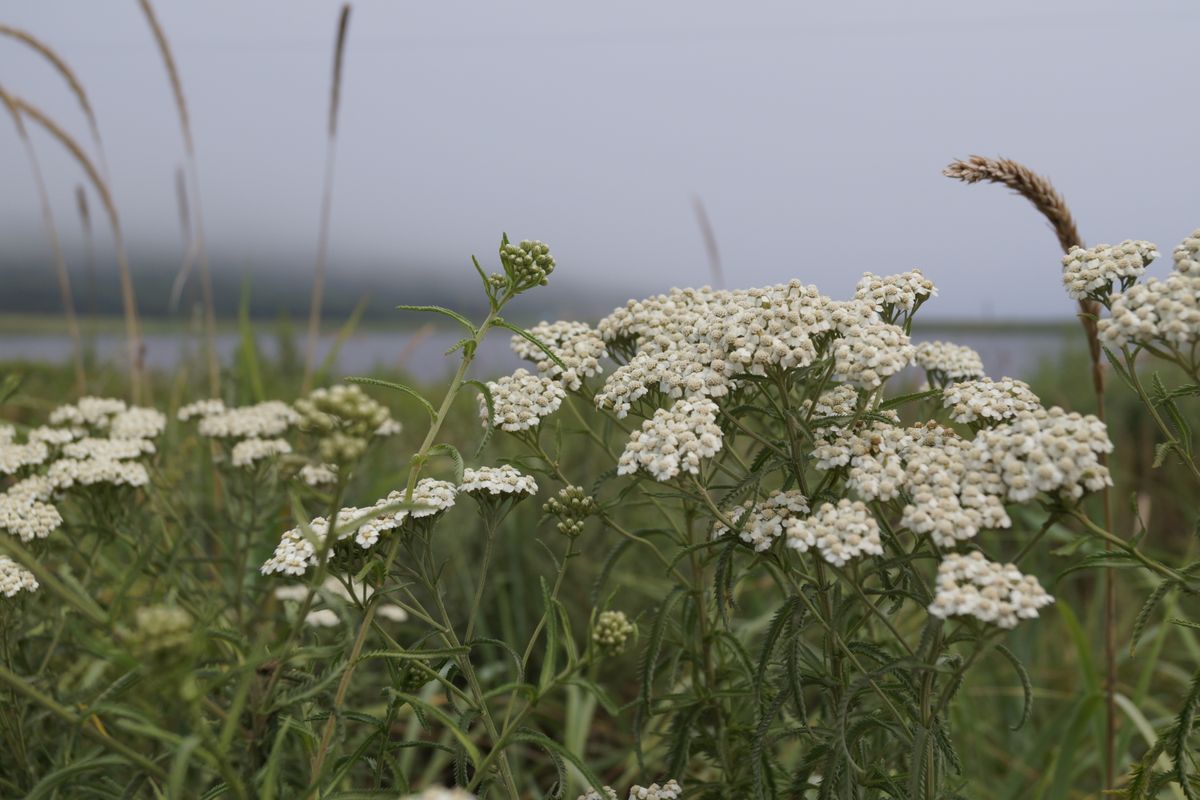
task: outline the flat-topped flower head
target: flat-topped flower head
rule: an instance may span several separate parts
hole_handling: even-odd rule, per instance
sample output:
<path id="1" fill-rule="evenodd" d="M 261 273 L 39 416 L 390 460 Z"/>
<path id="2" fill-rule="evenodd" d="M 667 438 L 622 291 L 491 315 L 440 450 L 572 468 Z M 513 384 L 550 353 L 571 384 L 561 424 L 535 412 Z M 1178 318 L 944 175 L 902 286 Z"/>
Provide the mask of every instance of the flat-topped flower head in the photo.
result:
<path id="1" fill-rule="evenodd" d="M 785 492 L 777 492 L 760 503 L 748 501 L 729 515 L 730 521 L 740 525 L 739 538 L 759 552 L 767 551 L 774 542 L 782 536 L 786 525 L 792 520 L 808 514 L 809 508 L 807 500 L 799 490 L 789 490 Z M 731 531 L 724 523 L 718 521 L 713 530 L 714 539 L 727 534 Z M 750 516 L 741 524 L 741 519 L 748 511 Z"/>
<path id="2" fill-rule="evenodd" d="M 338 476 L 336 464 L 321 463 L 317 464 L 306 464 L 301 467 L 297 476 L 307 485 L 315 487 L 336 484 Z"/>
<path id="3" fill-rule="evenodd" d="M 11 475 L 18 471 L 26 468 L 43 464 L 48 459 L 50 452 L 45 443 L 37 441 L 23 444 L 6 443 L 0 444 L 0 474 Z"/>
<path id="4" fill-rule="evenodd" d="M 1006 377 L 996 380 L 985 378 L 951 384 L 943 391 L 943 406 L 952 409 L 951 416 L 957 423 L 996 423 L 1012 419 L 1022 414 L 1031 413 L 1041 408 L 1041 401 L 1032 391 L 1027 383 Z"/>
<path id="5" fill-rule="evenodd" d="M 578 391 L 582 386 L 583 378 L 594 376 L 603 372 L 599 360 L 605 357 L 607 353 L 604 341 L 598 332 L 585 323 L 565 321 L 551 323 L 543 321 L 529 330 L 530 334 L 548 347 L 566 368 L 565 370 L 542 350 L 523 336 L 514 335 L 511 340 L 511 348 L 521 358 L 535 363 L 539 373 L 560 381 L 568 391 Z"/>
<path id="6" fill-rule="evenodd" d="M 287 440 L 278 438 L 272 439 L 247 438 L 239 442 L 233 447 L 230 458 L 233 466 L 241 468 L 250 467 L 261 461 L 292 453 L 292 447 Z"/>
<path id="7" fill-rule="evenodd" d="M 834 378 L 868 390 L 878 388 L 889 377 L 899 372 L 912 363 L 915 351 L 903 329 L 896 325 L 881 323 L 849 326 L 833 344 L 834 359 Z"/>
<path id="8" fill-rule="evenodd" d="M 635 786 L 631 787 L 628 800 L 679 800 L 682 796 L 682 787 L 676 780 L 672 779 L 661 785 L 654 783 L 647 787 Z"/>
<path id="9" fill-rule="evenodd" d="M 485 466 L 476 469 L 468 468 L 464 470 L 462 483 L 457 489 L 462 493 L 485 495 L 531 495 L 536 493 L 538 489 L 537 484 L 533 477 L 524 474 L 512 466 L 507 464 L 494 467 Z"/>
<path id="10" fill-rule="evenodd" d="M 238 439 L 247 438 L 263 438 L 278 437 L 299 421 L 300 416 L 291 406 L 280 401 L 267 401 L 253 405 L 226 409 L 201 416 L 197 429 L 200 435 L 205 437 Z"/>
<path id="11" fill-rule="evenodd" d="M 406 795 L 400 800 L 476 800 L 476 796 L 463 789 L 457 788 L 431 787 L 421 792 L 413 794 Z"/>
<path id="12" fill-rule="evenodd" d="M 915 350 L 915 363 L 926 372 L 932 384 L 943 387 L 947 382 L 971 380 L 984 377 L 984 370 L 981 358 L 977 351 L 969 347 L 948 342 L 938 341 L 930 341 L 917 344 Z"/>
<path id="13" fill-rule="evenodd" d="M 177 419 L 181 421 L 189 421 L 197 417 L 203 417 L 214 416 L 227 410 L 225 404 L 220 399 L 206 399 L 193 402 L 180 407 L 177 412 Z"/>
<path id="14" fill-rule="evenodd" d="M 151 440 L 162 434 L 166 426 L 166 416 L 156 409 L 141 407 L 132 407 L 119 412 L 112 416 L 108 429 L 108 437 L 115 440 Z"/>
<path id="15" fill-rule="evenodd" d="M 907 272 L 884 276 L 879 276 L 869 272 L 864 274 L 856 286 L 855 299 L 868 304 L 888 322 L 892 322 L 909 317 L 923 302 L 938 294 L 934 284 L 923 276 L 920 271 L 915 269 Z"/>
<path id="16" fill-rule="evenodd" d="M 1190 268 L 1187 272 L 1175 271 L 1162 281 L 1153 278 L 1133 286 L 1113 299 L 1110 308 L 1110 316 L 1099 319 L 1098 328 L 1101 339 L 1110 348 L 1117 349 L 1133 344 L 1157 344 L 1180 351 L 1187 359 L 1194 344 L 1200 340 L 1200 271 Z"/>
<path id="17" fill-rule="evenodd" d="M 40 426 L 29 431 L 27 437 L 27 443 L 41 443 L 56 448 L 76 440 L 86 435 L 86 429 L 75 427 L 64 427 Z"/>
<path id="18" fill-rule="evenodd" d="M 591 789 L 582 795 L 578 796 L 577 800 L 619 800 L 618 796 L 615 790 L 608 786 L 603 786 L 601 790 Z"/>
<path id="19" fill-rule="evenodd" d="M 53 462 L 46 473 L 46 477 L 56 489 L 65 490 L 103 485 L 134 487 L 142 487 L 149 484 L 149 473 L 144 465 L 136 461 L 89 457 L 79 459 L 63 458 Z"/>
<path id="20" fill-rule="evenodd" d="M 1173 253 L 1174 271 L 1183 274 L 1200 274 L 1200 229 L 1196 229 L 1175 248 Z"/>
<path id="21" fill-rule="evenodd" d="M 59 407 L 52 412 L 49 418 L 50 424 L 58 426 L 65 425 L 78 427 L 82 426 L 102 430 L 107 429 L 113 416 L 127 409 L 127 404 L 120 399 L 85 396 L 73 404 L 67 404 Z"/>
<path id="22" fill-rule="evenodd" d="M 1063 272 L 1063 282 L 1069 297 L 1073 299 L 1093 299 L 1106 302 L 1116 283 L 1121 291 L 1133 285 L 1153 260 L 1160 256 L 1155 245 L 1150 242 L 1127 240 L 1117 245 L 1102 244 L 1091 248 L 1074 247 L 1062 258 Z"/>
<path id="23" fill-rule="evenodd" d="M 0 596 L 7 598 L 13 598 L 20 592 L 32 592 L 38 589 L 39 585 L 33 573 L 23 567 L 8 556 L 0 556 Z"/>
<path id="24" fill-rule="evenodd" d="M 487 384 L 493 400 L 493 415 L 489 421 L 487 401 L 483 396 L 479 397 L 480 415 L 485 425 L 490 421 L 493 427 L 510 432 L 518 432 L 537 427 L 543 418 L 557 411 L 566 395 L 565 391 L 559 383 L 547 377 L 532 374 L 524 369 L 518 369 L 513 374 Z"/>
<path id="25" fill-rule="evenodd" d="M 928 609 L 930 614 L 943 619 L 953 616 L 970 616 L 984 622 L 1008 629 L 1015 627 L 1020 619 L 1037 618 L 1039 609 L 1053 603 L 1053 599 L 1032 576 L 1023 575 L 1013 564 L 1000 564 L 987 560 L 981 552 L 975 551 L 966 555 L 955 553 L 947 554 L 939 566 L 935 599 Z"/>
<path id="26" fill-rule="evenodd" d="M 787 545 L 801 552 L 816 547 L 824 560 L 838 567 L 844 566 L 849 560 L 865 555 L 882 555 L 883 551 L 878 524 L 864 503 L 843 498 L 837 504 L 825 503 L 808 518 L 792 518 L 786 523 Z"/>
<path id="27" fill-rule="evenodd" d="M 79 459 L 114 460 L 132 460 L 155 452 L 156 448 L 153 442 L 141 438 L 121 439 L 87 437 L 66 444 L 62 449 L 63 455 L 70 458 Z"/>
<path id="28" fill-rule="evenodd" d="M 706 399 L 692 400 L 678 400 L 668 409 L 659 409 L 651 419 L 645 421 L 640 430 L 634 431 L 618 462 L 618 474 L 631 474 L 642 468 L 658 481 L 669 480 L 683 471 L 693 474 L 699 474 L 702 459 L 713 457 L 722 448 L 723 434 L 717 422 L 718 407 L 713 401 Z"/>

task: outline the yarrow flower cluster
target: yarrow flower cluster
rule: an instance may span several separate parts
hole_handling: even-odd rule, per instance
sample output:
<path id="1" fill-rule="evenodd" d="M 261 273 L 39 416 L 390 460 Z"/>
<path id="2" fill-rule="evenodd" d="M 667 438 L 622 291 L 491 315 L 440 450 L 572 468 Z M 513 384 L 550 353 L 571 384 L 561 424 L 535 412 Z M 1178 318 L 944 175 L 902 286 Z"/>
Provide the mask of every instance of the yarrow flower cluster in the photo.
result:
<path id="1" fill-rule="evenodd" d="M 969 554 L 949 553 L 939 565 L 935 598 L 928 610 L 935 617 L 968 616 L 1008 629 L 1015 627 L 1020 619 L 1036 618 L 1040 608 L 1052 604 L 1054 599 L 1041 587 L 1035 577 L 1024 575 L 1012 564 L 1000 564 L 987 560 L 981 552 L 975 551 Z"/>
<path id="2" fill-rule="evenodd" d="M 647 787 L 635 785 L 631 787 L 628 796 L 628 800 L 679 800 L 682 796 L 682 787 L 676 780 L 672 779 L 661 785 L 654 783 Z M 577 800 L 619 800 L 615 789 L 605 785 L 600 791 L 593 789 L 584 794 L 579 796 Z"/>
<path id="3" fill-rule="evenodd" d="M 1041 408 L 1041 402 L 1025 382 L 1009 378 L 997 380 L 983 378 L 976 380 L 954 383 L 943 391 L 943 406 L 952 409 L 951 416 L 957 423 L 994 423 L 1012 419 L 1022 414 L 1031 413 Z"/>
<path id="4" fill-rule="evenodd" d="M 618 474 L 631 474 L 640 468 L 650 473 L 655 480 L 666 481 L 676 476 L 681 470 L 694 474 L 699 474 L 701 460 L 715 455 L 722 447 L 722 432 L 716 422 L 718 407 L 712 400 L 699 399 L 695 401 L 679 400 L 668 409 L 658 409 L 653 418 L 644 422 L 640 430 L 633 433 L 618 462 Z"/>
<path id="5" fill-rule="evenodd" d="M 883 381 L 911 364 L 915 351 L 907 335 L 899 326 L 888 324 L 852 325 L 844 331 L 842 337 L 834 346 L 834 376 L 838 379 L 866 389 L 875 389 L 882 385 Z"/>
<path id="6" fill-rule="evenodd" d="M 414 490 L 411 507 L 396 509 L 397 505 L 404 504 L 406 492 L 397 490 L 367 508 L 347 507 L 339 510 L 334 526 L 338 542 L 352 537 L 359 548 L 368 549 L 375 545 L 383 533 L 400 527 L 409 519 L 423 519 L 442 513 L 454 505 L 457 488 L 451 483 L 430 478 L 419 480 Z M 330 532 L 330 523 L 325 517 L 318 517 L 309 522 L 307 533 L 301 525 L 284 532 L 273 554 L 259 569 L 264 574 L 301 575 L 318 563 L 318 557 Z"/>
<path id="7" fill-rule="evenodd" d="M 363 604 L 375 594 L 373 588 L 352 578 L 348 580 L 349 587 L 336 577 L 329 576 L 322 582 L 318 598 L 329 596 L 344 602 L 356 601 Z M 321 608 L 312 611 L 305 617 L 305 624 L 316 627 L 332 627 L 340 624 L 340 619 L 335 611 L 329 608 Z M 292 584 L 276 588 L 273 594 L 278 599 L 285 602 L 301 602 L 308 596 L 309 588 L 306 584 Z M 376 606 L 376 617 L 394 622 L 403 622 L 408 620 L 408 613 L 404 608 L 395 604 L 383 603 Z"/>
<path id="8" fill-rule="evenodd" d="M 1101 340 L 1110 348 L 1119 349 L 1132 344 L 1158 344 L 1190 355 L 1191 349 L 1200 338 L 1200 270 L 1190 267 L 1187 272 L 1177 271 L 1162 280 L 1152 278 L 1144 283 L 1136 284 L 1112 300 L 1109 316 L 1098 320 L 1098 329 Z"/>
<path id="9" fill-rule="evenodd" d="M 280 401 L 267 401 L 248 406 L 228 408 L 216 401 L 203 401 L 180 409 L 179 415 L 182 420 L 199 416 L 197 431 L 201 436 L 226 439 L 265 438 L 278 437 L 300 420 L 300 415 L 289 405 Z"/>
<path id="10" fill-rule="evenodd" d="M 300 478 L 305 484 L 315 487 L 333 484 L 337 482 L 337 468 L 336 464 L 321 463 L 319 464 L 306 464 L 301 467 L 298 474 Z"/>
<path id="11" fill-rule="evenodd" d="M 902 317 L 910 315 L 926 300 L 938 294 L 932 282 L 925 278 L 919 270 L 912 270 L 904 273 L 885 276 L 878 276 L 869 272 L 864 274 L 856 286 L 855 299 L 867 303 L 886 320 L 890 322 Z"/>
<path id="12" fill-rule="evenodd" d="M 937 385 L 943 385 L 949 381 L 962 381 L 984 377 L 985 372 L 980 355 L 970 347 L 942 341 L 929 341 L 916 344 L 914 356 L 916 365 L 930 375 L 931 381 Z"/>
<path id="13" fill-rule="evenodd" d="M 538 426 L 543 418 L 557 411 L 566 395 L 564 389 L 558 382 L 542 376 L 530 374 L 526 369 L 518 369 L 511 375 L 487 384 L 493 403 L 493 413 L 490 420 L 486 398 L 479 396 L 480 416 L 486 426 L 489 422 L 493 427 L 512 432 L 524 431 Z"/>
<path id="14" fill-rule="evenodd" d="M 539 373 L 560 382 L 569 391 L 578 391 L 582 386 L 583 378 L 600 374 L 603 370 L 600 361 L 607 353 L 604 341 L 597 332 L 584 322 L 560 321 L 552 323 L 543 321 L 529 330 L 529 334 L 547 346 L 564 365 L 565 369 L 553 360 L 541 349 L 524 336 L 514 335 L 511 341 L 511 348 L 520 358 L 535 362 Z"/>
<path id="15" fill-rule="evenodd" d="M 1111 292 L 1115 282 L 1122 289 L 1128 288 L 1144 273 L 1147 266 L 1160 255 L 1156 246 L 1150 242 L 1127 240 L 1115 246 L 1103 244 L 1090 248 L 1073 247 L 1062 259 L 1063 271 L 1063 282 L 1069 297 L 1076 300 L 1090 298 L 1105 300 Z"/>
<path id="16" fill-rule="evenodd" d="M 358 385 L 337 385 L 327 388 L 318 388 L 296 402 L 294 407 L 299 416 L 298 424 L 303 430 L 317 437 L 320 458 L 326 462 L 345 463 L 358 458 L 365 451 L 372 436 L 389 435 L 399 430 L 399 425 L 391 418 L 389 410 L 369 396 Z"/>
<path id="17" fill-rule="evenodd" d="M 1188 274 L 1200 273 L 1200 229 L 1196 229 L 1175 248 L 1173 254 L 1174 268 L 1177 273 Z"/>
<path id="18" fill-rule="evenodd" d="M 764 502 L 756 504 L 752 501 L 748 501 L 729 515 L 730 521 L 740 525 L 739 538 L 759 552 L 765 551 L 784 534 L 785 529 L 800 524 L 801 518 L 809 513 L 809 505 L 803 494 L 796 489 L 774 494 Z M 718 521 L 713 530 L 714 539 L 727 534 L 731 531 L 724 523 Z M 741 522 L 747 511 L 749 515 L 745 521 Z"/>
<path id="19" fill-rule="evenodd" d="M 0 595 L 6 598 L 12 598 L 22 591 L 32 592 L 38 589 L 39 585 L 33 573 L 23 567 L 8 556 L 0 556 Z"/>
<path id="20" fill-rule="evenodd" d="M 539 487 L 533 477 L 523 474 L 512 465 L 501 465 L 496 467 L 482 467 L 475 469 L 468 468 L 464 470 L 462 482 L 458 488 L 459 492 L 473 494 L 504 495 L 535 495 Z"/>
<path id="21" fill-rule="evenodd" d="M 272 439 L 247 438 L 237 443 L 232 449 L 230 458 L 233 466 L 238 467 L 250 467 L 262 460 L 291 453 L 292 449 L 290 444 L 287 440 L 278 438 Z"/>
<path id="22" fill-rule="evenodd" d="M 463 789 L 457 788 L 431 787 L 419 793 L 411 794 L 405 796 L 400 800 L 476 800 L 476 796 Z"/>
<path id="23" fill-rule="evenodd" d="M 523 240 L 516 244 L 512 244 L 505 239 L 500 248 L 500 259 L 505 275 L 492 275 L 492 284 L 498 287 L 507 286 L 513 293 L 522 292 L 535 287 L 547 285 L 549 275 L 554 271 L 556 264 L 547 244 L 534 240 Z"/>
<path id="24" fill-rule="evenodd" d="M 883 551 L 878 524 L 864 503 L 843 498 L 837 504 L 825 503 L 808 518 L 798 520 L 787 528 L 787 545 L 803 553 L 816 546 L 824 560 L 838 567 L 844 566 L 849 560 L 864 555 L 882 555 Z"/>

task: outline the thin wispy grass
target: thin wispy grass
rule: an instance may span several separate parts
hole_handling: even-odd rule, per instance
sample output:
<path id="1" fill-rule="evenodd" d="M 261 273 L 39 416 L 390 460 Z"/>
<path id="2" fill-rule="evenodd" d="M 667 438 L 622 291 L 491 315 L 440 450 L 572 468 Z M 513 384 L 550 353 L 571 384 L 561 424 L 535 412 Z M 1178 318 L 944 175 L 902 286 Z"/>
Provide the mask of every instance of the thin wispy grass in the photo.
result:
<path id="1" fill-rule="evenodd" d="M 316 351 L 320 328 L 321 309 L 323 302 L 325 274 L 328 254 L 328 245 L 331 214 L 336 143 L 345 47 L 351 8 L 348 3 L 342 6 L 339 18 L 335 42 L 327 128 L 327 142 L 321 211 L 318 236 L 316 262 L 310 305 L 305 356 L 304 390 L 310 388 L 316 364 Z"/>
<path id="2" fill-rule="evenodd" d="M 208 374 L 211 395 L 219 397 L 220 381 L 220 372 L 215 339 L 216 324 L 211 272 L 207 253 L 198 175 L 198 167 L 188 107 L 178 68 L 166 35 L 149 0 L 139 0 L 139 4 L 155 39 L 169 80 L 183 136 L 192 197 L 191 208 L 193 222 L 191 229 L 193 246 L 189 254 L 185 254 L 184 266 L 187 266 L 188 257 L 191 253 L 200 269 L 201 291 L 204 310 Z"/>
<path id="3" fill-rule="evenodd" d="M 108 183 L 79 143 L 61 125 L 38 108 L 22 98 L 10 93 L 6 97 L 20 114 L 36 123 L 62 145 L 83 170 L 104 206 L 113 234 L 120 280 L 130 371 L 130 391 L 135 402 L 141 402 L 145 388 L 144 373 L 144 355 L 135 293 L 128 256 L 118 212 Z"/>
<path id="4" fill-rule="evenodd" d="M 35 148 L 24 123 L 20 110 L 4 89 L 0 87 L 0 98 L 9 112 L 27 155 L 51 249 L 52 258 L 60 291 L 67 330 L 72 342 L 72 359 L 77 393 L 85 393 L 87 383 L 84 363 L 82 339 L 68 270 L 43 173 Z"/>
<path id="5" fill-rule="evenodd" d="M 702 198 L 698 195 L 693 195 L 693 208 L 704 242 L 714 287 L 721 289 L 726 288 L 721 257 L 714 229 Z"/>

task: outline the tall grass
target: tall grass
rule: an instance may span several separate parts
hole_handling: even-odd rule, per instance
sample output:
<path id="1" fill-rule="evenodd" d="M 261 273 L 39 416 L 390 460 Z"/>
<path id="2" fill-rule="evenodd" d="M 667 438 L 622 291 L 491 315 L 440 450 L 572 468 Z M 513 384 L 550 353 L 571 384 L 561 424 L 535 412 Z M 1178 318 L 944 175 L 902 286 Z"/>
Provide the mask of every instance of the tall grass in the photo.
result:
<path id="1" fill-rule="evenodd" d="M 164 31 L 149 0 L 139 0 L 140 6 L 154 37 L 166 70 L 179 120 L 183 137 L 192 198 L 190 205 L 194 222 L 191 227 L 191 242 L 194 248 L 190 248 L 185 258 L 194 253 L 194 257 L 200 268 L 201 289 L 204 313 L 209 389 L 213 396 L 219 396 L 220 373 L 215 340 L 215 310 L 210 266 L 207 253 L 199 185 L 199 174 L 187 103 L 177 65 Z"/>
<path id="2" fill-rule="evenodd" d="M 308 323 L 303 388 L 310 388 L 316 363 L 316 350 L 320 329 L 321 308 L 323 303 L 325 276 L 331 215 L 336 142 L 344 54 L 351 7 L 347 2 L 341 8 L 335 41 L 327 126 L 327 142 L 316 260 Z"/>

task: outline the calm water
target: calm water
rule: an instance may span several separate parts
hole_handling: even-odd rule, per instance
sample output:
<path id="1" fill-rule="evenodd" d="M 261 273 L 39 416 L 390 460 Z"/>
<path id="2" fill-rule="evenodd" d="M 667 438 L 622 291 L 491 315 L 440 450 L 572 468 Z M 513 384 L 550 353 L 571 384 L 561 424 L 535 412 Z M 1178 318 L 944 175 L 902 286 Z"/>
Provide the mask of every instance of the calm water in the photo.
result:
<path id="1" fill-rule="evenodd" d="M 356 334 L 344 344 L 337 360 L 337 372 L 342 375 L 361 375 L 380 370 L 401 368 L 420 380 L 434 380 L 448 376 L 457 362 L 444 354 L 458 339 L 454 332 L 440 331 L 369 331 Z M 1067 348 L 1081 346 L 1081 338 L 1042 331 L 1025 332 L 1015 329 L 999 331 L 966 331 L 942 330 L 931 336 L 914 335 L 914 340 L 943 339 L 973 347 L 981 354 L 987 373 L 992 376 L 1028 377 L 1045 361 L 1060 357 Z M 21 360 L 66 362 L 71 356 L 71 342 L 65 335 L 0 335 L 0 360 Z M 153 333 L 145 336 L 145 358 L 149 368 L 168 370 L 182 358 L 199 353 L 199 342 L 182 333 Z M 523 363 L 508 349 L 509 336 L 497 334 L 484 341 L 476 363 L 493 375 L 510 372 Z M 117 334 L 102 334 L 89 339 L 100 360 L 117 361 L 124 357 L 124 338 Z M 230 361 L 240 342 L 236 333 L 218 335 L 217 345 L 223 360 Z M 257 340 L 264 357 L 271 358 L 279 354 L 279 338 L 265 334 Z M 330 335 L 321 341 L 319 351 L 323 358 L 334 340 Z"/>

